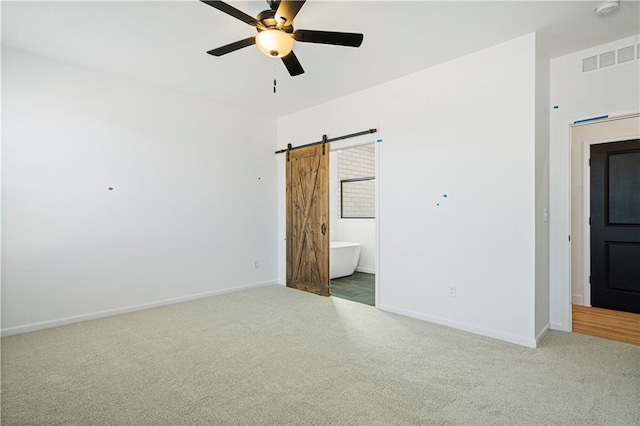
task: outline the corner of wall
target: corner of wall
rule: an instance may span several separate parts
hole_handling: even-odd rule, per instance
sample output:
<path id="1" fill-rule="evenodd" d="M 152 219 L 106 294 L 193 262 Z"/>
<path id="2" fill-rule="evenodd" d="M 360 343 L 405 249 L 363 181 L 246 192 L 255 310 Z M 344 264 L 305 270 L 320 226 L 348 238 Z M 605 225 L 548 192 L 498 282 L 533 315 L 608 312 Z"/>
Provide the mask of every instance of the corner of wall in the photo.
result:
<path id="1" fill-rule="evenodd" d="M 546 323 L 536 335 L 535 342 L 535 347 L 539 347 L 542 341 L 547 334 L 550 330 L 551 329 L 551 325 L 550 323 Z"/>
<path id="2" fill-rule="evenodd" d="M 536 32 L 536 44 L 535 109 L 536 113 L 535 124 L 535 236 L 535 334 L 541 332 L 549 323 L 550 302 L 549 297 L 549 201 L 549 160 L 550 99 L 550 70 L 549 39 Z"/>

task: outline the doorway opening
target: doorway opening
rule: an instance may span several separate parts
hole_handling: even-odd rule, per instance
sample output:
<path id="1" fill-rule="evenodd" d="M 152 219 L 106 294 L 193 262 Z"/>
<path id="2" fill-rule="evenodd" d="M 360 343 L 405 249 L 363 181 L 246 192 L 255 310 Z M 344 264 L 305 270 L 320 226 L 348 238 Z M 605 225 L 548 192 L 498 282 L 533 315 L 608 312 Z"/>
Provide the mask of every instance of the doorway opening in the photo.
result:
<path id="1" fill-rule="evenodd" d="M 571 257 L 572 329 L 576 332 L 640 345 L 640 334 L 637 330 L 640 290 L 637 277 L 640 260 L 640 221 L 635 204 L 640 205 L 640 142 L 636 141 L 640 136 L 640 117 L 635 116 L 573 126 L 571 132 Z"/>
<path id="2" fill-rule="evenodd" d="M 290 144 L 275 154 L 286 154 L 284 163 L 285 193 L 285 222 L 286 229 L 285 246 L 286 254 L 283 272 L 287 272 L 285 286 L 324 296 L 331 296 L 331 278 L 337 279 L 348 276 L 361 282 L 368 277 L 369 291 L 374 293 L 373 300 L 353 300 L 378 307 L 380 302 L 379 255 L 379 244 L 380 224 L 378 219 L 380 206 L 379 187 L 379 160 L 382 138 L 373 135 L 378 129 L 369 130 L 328 139 L 324 134 L 323 140 L 294 147 Z M 347 191 L 353 182 L 373 186 L 374 198 L 374 215 L 358 213 L 362 217 L 338 217 L 337 187 L 332 188 L 331 182 L 338 184 L 338 151 L 358 147 L 369 145 L 366 150 L 373 152 L 373 173 L 355 178 L 342 179 Z M 347 273 L 330 274 L 330 258 L 334 257 L 333 266 L 339 268 L 338 257 L 331 254 L 330 241 L 357 247 L 364 255 L 351 262 L 355 267 Z M 334 225 L 348 219 L 367 220 L 371 229 L 366 238 L 351 238 L 351 234 L 347 235 L 350 245 L 336 239 L 341 235 Z M 346 216 L 352 215 L 348 207 L 358 207 L 357 205 L 349 206 L 345 201 L 341 208 Z M 351 192 L 362 193 L 363 189 L 358 187 L 355 192 L 352 187 Z M 337 296 L 340 292 L 340 282 L 336 283 Z M 368 259 L 370 264 L 363 263 L 362 259 Z M 330 163 L 334 163 L 336 167 L 330 169 Z"/>
<path id="3" fill-rule="evenodd" d="M 354 146 L 332 146 L 330 161 L 330 204 L 331 208 L 330 219 L 330 287 L 332 296 L 374 306 L 376 305 L 376 252 L 377 248 L 376 197 L 376 144 L 371 142 Z"/>

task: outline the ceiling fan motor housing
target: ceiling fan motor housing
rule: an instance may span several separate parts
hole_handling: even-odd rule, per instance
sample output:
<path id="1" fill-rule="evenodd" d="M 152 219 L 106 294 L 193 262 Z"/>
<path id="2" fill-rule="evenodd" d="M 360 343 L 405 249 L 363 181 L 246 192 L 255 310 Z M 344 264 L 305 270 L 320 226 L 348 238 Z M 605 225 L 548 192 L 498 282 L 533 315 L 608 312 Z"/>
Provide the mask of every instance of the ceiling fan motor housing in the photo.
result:
<path id="1" fill-rule="evenodd" d="M 257 15 L 256 19 L 261 22 L 264 27 L 269 28 L 276 28 L 278 24 L 277 20 L 274 17 L 276 12 L 272 10 L 264 10 Z M 290 24 L 284 25 L 281 29 L 287 33 L 293 33 L 293 26 Z M 259 32 L 263 30 L 261 27 L 255 27 Z"/>

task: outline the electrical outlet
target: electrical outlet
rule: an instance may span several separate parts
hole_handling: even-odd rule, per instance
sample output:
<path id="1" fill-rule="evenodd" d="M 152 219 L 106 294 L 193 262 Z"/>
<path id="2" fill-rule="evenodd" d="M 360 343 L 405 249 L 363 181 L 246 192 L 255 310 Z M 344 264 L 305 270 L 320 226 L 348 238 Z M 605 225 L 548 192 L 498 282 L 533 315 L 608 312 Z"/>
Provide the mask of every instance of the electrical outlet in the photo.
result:
<path id="1" fill-rule="evenodd" d="M 449 286 L 449 291 L 448 296 L 451 297 L 456 297 L 456 287 L 454 286 Z"/>
<path id="2" fill-rule="evenodd" d="M 253 267 L 254 269 L 258 269 L 260 267 L 259 262 L 258 260 L 254 260 L 253 263 Z"/>

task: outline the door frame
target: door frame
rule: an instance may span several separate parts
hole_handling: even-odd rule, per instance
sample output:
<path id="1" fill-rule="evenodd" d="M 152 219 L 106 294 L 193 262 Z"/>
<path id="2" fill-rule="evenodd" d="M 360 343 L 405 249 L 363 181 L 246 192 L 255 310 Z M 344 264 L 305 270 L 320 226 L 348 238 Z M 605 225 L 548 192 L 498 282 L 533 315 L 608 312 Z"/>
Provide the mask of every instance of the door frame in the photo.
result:
<path id="1" fill-rule="evenodd" d="M 375 303 L 375 307 L 378 308 L 380 304 L 380 289 L 381 285 L 380 276 L 380 160 L 379 162 L 382 139 L 377 133 L 373 133 L 346 140 L 332 142 L 329 146 L 330 152 L 366 145 L 374 144 L 375 148 L 375 181 L 374 186 L 375 190 L 375 222 L 374 226 L 375 230 L 374 266 L 375 274 L 374 281 Z M 330 205 L 330 210 L 336 207 Z M 334 183 L 330 181 L 329 184 L 331 185 Z M 331 258 L 328 260 L 331 262 Z"/>
<path id="2" fill-rule="evenodd" d="M 590 212 L 591 190 L 590 179 L 591 175 L 590 170 L 590 149 L 592 145 L 609 142 L 600 142 L 582 141 L 582 164 L 583 170 L 582 177 L 583 199 L 582 208 L 583 212 L 582 235 L 582 247 L 583 293 L 583 306 L 591 306 L 591 286 L 588 278 L 591 272 L 591 265 L 590 240 L 591 240 L 589 220 L 585 219 L 590 217 Z"/>
<path id="3" fill-rule="evenodd" d="M 591 262 L 590 249 L 590 229 L 587 218 L 590 214 L 590 190 L 590 168 L 588 164 L 591 145 L 607 143 L 638 138 L 640 134 L 636 133 L 622 134 L 614 136 L 609 133 L 600 134 L 587 139 L 575 140 L 572 131 L 576 127 L 609 123 L 620 120 L 640 117 L 640 113 L 634 113 L 620 114 L 602 119 L 577 123 L 575 121 L 569 124 L 568 167 L 564 170 L 568 184 L 567 217 L 563 223 L 566 227 L 566 235 L 571 235 L 572 223 L 571 203 L 574 193 L 571 187 L 572 178 L 571 173 L 572 164 L 571 157 L 572 147 L 576 144 L 581 144 L 582 162 L 583 171 L 581 176 L 583 193 L 582 211 L 583 215 L 582 227 L 582 256 L 583 286 L 583 305 L 591 307 L 591 290 L 589 280 Z M 564 284 L 563 294 L 567 294 L 562 305 L 563 317 L 568 319 L 565 331 L 572 331 L 572 314 L 571 307 L 573 303 L 572 286 L 572 277 L 571 272 L 573 261 L 570 243 L 566 252 L 564 269 L 566 273 L 563 278 Z"/>
<path id="4" fill-rule="evenodd" d="M 378 126 L 375 132 L 349 138 L 338 141 L 332 141 L 329 146 L 330 149 L 340 149 L 340 147 L 347 147 L 375 143 L 375 168 L 376 172 L 375 195 L 376 196 L 375 205 L 376 222 L 375 227 L 376 238 L 375 251 L 375 306 L 377 309 L 380 305 L 380 296 L 383 283 L 380 272 L 380 230 L 381 226 L 380 211 L 381 206 L 380 185 L 381 176 L 380 167 L 383 148 L 383 139 Z M 286 286 L 286 155 L 282 155 L 277 158 L 277 177 L 278 187 L 277 194 L 278 212 L 277 219 L 278 223 L 277 228 L 277 278 L 274 282 L 280 285 Z"/>

